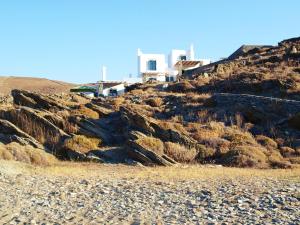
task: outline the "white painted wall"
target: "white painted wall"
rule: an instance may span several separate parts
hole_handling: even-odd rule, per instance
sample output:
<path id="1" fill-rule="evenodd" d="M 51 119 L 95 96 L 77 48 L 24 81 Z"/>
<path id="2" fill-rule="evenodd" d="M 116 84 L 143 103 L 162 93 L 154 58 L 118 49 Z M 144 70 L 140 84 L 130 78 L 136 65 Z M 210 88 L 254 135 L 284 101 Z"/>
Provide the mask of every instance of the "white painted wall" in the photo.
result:
<path id="1" fill-rule="evenodd" d="M 138 77 L 140 77 L 141 78 L 143 73 L 163 73 L 161 74 L 167 73 L 170 78 L 170 76 L 176 78 L 178 74 L 178 73 L 177 69 L 173 66 L 180 60 L 180 56 L 186 56 L 186 60 L 192 61 L 195 60 L 195 55 L 194 46 L 191 44 L 190 48 L 187 50 L 183 50 L 173 49 L 168 56 L 168 62 L 166 63 L 165 55 L 163 54 L 143 54 L 141 50 L 139 48 L 137 52 L 138 60 Z M 152 71 L 148 70 L 148 61 L 150 61 L 151 60 L 156 60 L 157 64 L 157 69 L 156 71 Z M 206 65 L 212 62 L 208 59 L 202 59 L 196 61 L 202 61 L 202 65 Z M 165 81 L 166 79 L 164 75 L 161 75 L 153 77 L 160 81 Z"/>
<path id="2" fill-rule="evenodd" d="M 139 48 L 138 51 L 138 77 L 142 77 L 142 73 L 165 73 L 166 71 L 166 64 L 165 55 L 163 54 L 143 54 Z M 156 62 L 156 70 L 149 70 L 148 67 L 148 62 L 151 60 L 155 60 Z"/>
<path id="3" fill-rule="evenodd" d="M 126 82 L 128 84 L 141 83 L 142 82 L 142 78 L 140 77 L 126 77 L 128 78 L 123 78 L 123 82 Z"/>
<path id="4" fill-rule="evenodd" d="M 125 87 L 123 83 L 121 84 L 119 84 L 112 87 L 103 89 L 102 95 L 103 94 L 104 96 L 108 96 L 110 92 L 110 89 L 113 89 L 117 90 L 119 96 L 120 95 L 124 94 L 125 91 Z"/>
<path id="5" fill-rule="evenodd" d="M 188 52 L 184 50 L 177 50 L 173 49 L 169 55 L 169 62 L 168 64 L 169 68 L 174 68 L 174 65 L 179 61 L 179 57 L 182 56 L 186 56 L 188 60 Z"/>

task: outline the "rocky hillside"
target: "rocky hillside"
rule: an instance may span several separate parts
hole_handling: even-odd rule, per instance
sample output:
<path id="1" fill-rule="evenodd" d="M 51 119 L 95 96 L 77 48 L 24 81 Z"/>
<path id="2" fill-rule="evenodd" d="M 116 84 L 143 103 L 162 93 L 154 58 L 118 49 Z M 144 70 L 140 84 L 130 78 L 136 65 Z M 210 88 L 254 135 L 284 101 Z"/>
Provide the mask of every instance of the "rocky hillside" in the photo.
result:
<path id="1" fill-rule="evenodd" d="M 38 164 L 49 164 L 59 160 L 72 160 L 151 165 L 176 165 L 180 163 L 214 163 L 228 166 L 266 168 L 286 168 L 297 167 L 300 163 L 300 102 L 297 97 L 299 68 L 299 38 L 283 41 L 276 47 L 253 49 L 236 58 L 200 68 L 194 71 L 194 75 L 188 76 L 177 83 L 162 84 L 158 83 L 134 85 L 124 96 L 116 98 L 99 98 L 91 100 L 72 94 L 43 94 L 18 90 L 13 90 L 10 98 L 3 98 L 0 110 L 0 141 L 4 144 L 0 146 L 0 158 L 17 160 Z"/>
<path id="2" fill-rule="evenodd" d="M 260 95 L 299 100 L 300 100 L 299 90 L 300 90 L 299 80 L 300 72 L 300 37 L 281 41 L 277 46 L 272 47 L 268 46 L 264 46 L 253 48 L 247 51 L 242 51 L 234 57 L 229 57 L 230 59 L 224 60 L 186 72 L 185 74 L 187 78 L 193 80 L 191 90 L 199 92 L 216 92 L 239 93 Z M 204 74 L 208 75 L 208 79 L 204 77 Z"/>
<path id="3" fill-rule="evenodd" d="M 11 90 L 16 89 L 20 89 L 29 91 L 33 91 L 46 94 L 52 94 L 64 92 L 68 92 L 70 88 L 74 86 L 74 84 L 72 84 L 64 82 L 45 79 L 41 78 L 23 77 L 10 77 L 0 76 L 0 96 L 6 95 L 10 94 Z"/>

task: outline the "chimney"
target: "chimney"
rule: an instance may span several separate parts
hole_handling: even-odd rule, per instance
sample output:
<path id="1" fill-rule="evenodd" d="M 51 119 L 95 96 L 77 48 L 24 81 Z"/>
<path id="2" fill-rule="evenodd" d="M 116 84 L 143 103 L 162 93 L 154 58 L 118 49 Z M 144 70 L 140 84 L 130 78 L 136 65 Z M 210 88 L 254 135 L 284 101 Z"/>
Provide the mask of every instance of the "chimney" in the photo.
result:
<path id="1" fill-rule="evenodd" d="M 107 69 L 105 66 L 102 66 L 102 77 L 101 81 L 106 81 Z"/>
<path id="2" fill-rule="evenodd" d="M 190 51 L 189 52 L 190 56 L 190 60 L 195 60 L 195 57 L 194 46 L 192 43 L 190 46 Z"/>
<path id="3" fill-rule="evenodd" d="M 140 48 L 138 48 L 137 51 L 137 56 L 141 56 L 142 54 L 142 52 Z"/>

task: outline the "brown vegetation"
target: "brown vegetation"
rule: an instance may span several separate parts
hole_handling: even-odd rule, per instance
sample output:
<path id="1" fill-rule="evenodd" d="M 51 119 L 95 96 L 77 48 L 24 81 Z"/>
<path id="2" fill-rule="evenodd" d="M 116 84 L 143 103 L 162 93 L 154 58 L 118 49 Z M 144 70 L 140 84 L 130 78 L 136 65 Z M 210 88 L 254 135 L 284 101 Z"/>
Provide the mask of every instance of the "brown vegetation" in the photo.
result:
<path id="1" fill-rule="evenodd" d="M 93 119 L 99 119 L 99 114 L 96 112 L 84 106 L 85 105 L 80 105 L 78 108 L 72 111 L 71 110 L 72 115 L 83 115 Z"/>
<path id="2" fill-rule="evenodd" d="M 148 148 L 146 149 L 150 149 L 156 153 L 161 155 L 162 154 L 164 153 L 164 146 L 163 142 L 159 139 L 153 137 L 147 136 L 143 136 L 145 137 L 140 138 L 136 141 L 137 143 L 138 144 L 142 146 Z"/>
<path id="3" fill-rule="evenodd" d="M 92 150 L 96 150 L 101 143 L 100 139 L 95 138 L 91 138 L 81 135 L 76 135 L 71 138 L 65 140 L 64 145 L 64 147 L 70 150 L 81 153 L 86 153 Z"/>
<path id="4" fill-rule="evenodd" d="M 189 149 L 181 145 L 174 143 L 170 142 L 166 142 L 164 146 L 164 153 L 166 154 L 177 162 L 185 163 L 189 163 L 194 162 L 196 157 L 198 153 L 196 149 L 195 148 Z"/>
<path id="5" fill-rule="evenodd" d="M 154 107 L 159 107 L 163 104 L 163 100 L 160 98 L 151 98 L 147 100 L 146 99 L 146 103 L 151 106 Z"/>
<path id="6" fill-rule="evenodd" d="M 13 142 L 7 145 L 0 144 L 0 159 L 18 161 L 36 165 L 44 166 L 51 165 L 57 162 L 56 158 L 51 154 L 47 153 L 40 149 L 34 148 L 31 146 L 23 146 L 17 143 Z"/>

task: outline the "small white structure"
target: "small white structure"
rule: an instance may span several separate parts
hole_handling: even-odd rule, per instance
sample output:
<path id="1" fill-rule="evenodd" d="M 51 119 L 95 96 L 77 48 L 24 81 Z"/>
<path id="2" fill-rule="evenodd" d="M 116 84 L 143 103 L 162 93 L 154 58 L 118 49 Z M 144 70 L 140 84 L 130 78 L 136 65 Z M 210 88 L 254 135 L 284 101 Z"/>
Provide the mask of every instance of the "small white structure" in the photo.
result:
<path id="1" fill-rule="evenodd" d="M 164 54 L 143 54 L 139 48 L 137 52 L 138 62 L 138 77 L 142 78 L 143 82 L 153 79 L 159 81 L 175 81 L 178 75 L 181 75 L 183 70 L 195 68 L 199 66 L 204 65 L 211 63 L 210 59 L 195 60 L 195 52 L 192 44 L 188 50 L 180 50 L 172 49 L 168 57 L 168 62 L 166 62 L 166 58 Z"/>
<path id="2" fill-rule="evenodd" d="M 124 94 L 125 90 L 125 84 L 121 82 L 100 82 L 99 85 L 99 94 L 105 96 L 118 96 Z"/>
<path id="3" fill-rule="evenodd" d="M 100 80 L 105 81 L 106 81 L 106 78 L 107 70 L 106 66 L 102 66 L 102 79 Z"/>

